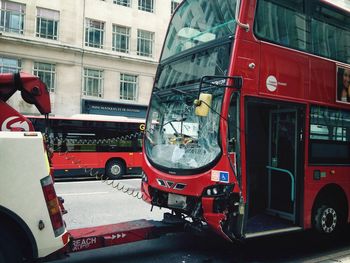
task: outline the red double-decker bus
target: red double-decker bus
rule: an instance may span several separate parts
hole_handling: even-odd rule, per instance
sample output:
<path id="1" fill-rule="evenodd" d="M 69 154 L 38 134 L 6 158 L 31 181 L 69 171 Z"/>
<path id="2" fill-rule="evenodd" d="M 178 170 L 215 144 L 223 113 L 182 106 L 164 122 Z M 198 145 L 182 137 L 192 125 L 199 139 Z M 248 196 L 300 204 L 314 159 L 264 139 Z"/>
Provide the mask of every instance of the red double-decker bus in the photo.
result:
<path id="1" fill-rule="evenodd" d="M 49 141 L 53 147 L 54 153 L 52 158 L 52 162 L 54 170 L 53 174 L 57 178 L 68 177 L 104 175 L 111 179 L 118 179 L 127 174 L 141 174 L 142 158 L 142 139 L 145 119 L 141 119 L 115 116 L 77 114 L 69 118 L 50 117 L 48 121 L 41 117 L 26 116 L 32 123 L 35 129 L 44 133 L 47 126 L 48 127 Z"/>
<path id="2" fill-rule="evenodd" d="M 142 190 L 148 202 L 158 206 L 171 208 L 179 215 L 189 216 L 196 230 L 205 224 L 227 239 L 232 240 L 314 228 L 322 233 L 330 235 L 338 231 L 349 221 L 350 175 L 350 26 L 349 6 L 335 6 L 334 1 L 316 0 L 184 0 L 173 15 L 167 34 L 155 80 L 147 118 L 143 150 L 144 157 Z"/>

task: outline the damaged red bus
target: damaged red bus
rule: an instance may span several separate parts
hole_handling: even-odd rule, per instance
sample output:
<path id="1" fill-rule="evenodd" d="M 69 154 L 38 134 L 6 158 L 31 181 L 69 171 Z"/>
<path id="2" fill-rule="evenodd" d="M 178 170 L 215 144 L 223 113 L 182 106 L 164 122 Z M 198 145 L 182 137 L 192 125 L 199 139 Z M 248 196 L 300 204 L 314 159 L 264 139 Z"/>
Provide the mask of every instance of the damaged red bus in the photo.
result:
<path id="1" fill-rule="evenodd" d="M 184 0 L 173 15 L 168 30 L 156 76 L 147 117 L 143 151 L 143 173 L 142 190 L 147 202 L 157 206 L 170 208 L 178 215 L 189 217 L 198 230 L 203 224 L 208 226 L 226 239 L 233 240 L 313 228 L 326 235 L 332 235 L 341 229 L 349 220 L 350 180 L 350 114 L 350 79 L 350 25 L 349 6 L 336 6 L 335 1 L 315 0 Z"/>

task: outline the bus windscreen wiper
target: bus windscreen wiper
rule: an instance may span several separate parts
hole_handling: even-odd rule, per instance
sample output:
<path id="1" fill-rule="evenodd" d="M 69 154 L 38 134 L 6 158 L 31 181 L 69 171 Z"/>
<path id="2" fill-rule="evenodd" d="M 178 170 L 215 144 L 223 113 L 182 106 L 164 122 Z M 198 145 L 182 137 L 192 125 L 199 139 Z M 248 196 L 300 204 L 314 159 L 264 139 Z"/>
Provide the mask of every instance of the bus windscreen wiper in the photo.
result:
<path id="1" fill-rule="evenodd" d="M 176 92 L 183 95 L 191 95 L 192 93 L 187 92 L 177 88 L 171 88 L 170 90 L 174 92 Z"/>

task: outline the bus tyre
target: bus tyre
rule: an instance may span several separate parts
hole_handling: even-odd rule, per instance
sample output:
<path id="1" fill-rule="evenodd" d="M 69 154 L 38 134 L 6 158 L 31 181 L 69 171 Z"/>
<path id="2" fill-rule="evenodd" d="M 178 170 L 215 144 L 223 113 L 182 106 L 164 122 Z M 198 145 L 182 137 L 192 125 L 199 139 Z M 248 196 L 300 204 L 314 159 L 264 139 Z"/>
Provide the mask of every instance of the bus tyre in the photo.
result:
<path id="1" fill-rule="evenodd" d="M 7 263 L 11 262 L 12 263 L 23 262 L 23 260 L 21 250 L 18 246 L 18 242 L 16 242 L 16 240 L 13 235 L 10 234 L 4 227 L 0 227 L 0 263 Z"/>
<path id="2" fill-rule="evenodd" d="M 331 236 L 339 232 L 340 227 L 342 223 L 342 220 L 337 208 L 333 205 L 322 205 L 317 208 L 314 218 L 315 229 L 321 234 L 328 236 Z"/>
<path id="3" fill-rule="evenodd" d="M 106 174 L 107 178 L 112 179 L 120 179 L 125 173 L 125 167 L 121 160 L 112 160 L 108 162 L 106 166 Z"/>

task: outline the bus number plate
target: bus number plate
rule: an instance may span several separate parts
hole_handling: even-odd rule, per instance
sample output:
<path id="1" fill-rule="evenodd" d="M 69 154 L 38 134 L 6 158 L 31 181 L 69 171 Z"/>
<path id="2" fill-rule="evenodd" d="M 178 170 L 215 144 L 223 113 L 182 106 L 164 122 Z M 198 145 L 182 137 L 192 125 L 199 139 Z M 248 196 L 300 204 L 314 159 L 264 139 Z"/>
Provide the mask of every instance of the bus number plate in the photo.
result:
<path id="1" fill-rule="evenodd" d="M 172 208 L 176 208 L 185 209 L 186 207 L 186 196 L 179 195 L 170 193 L 168 195 L 168 206 Z"/>

